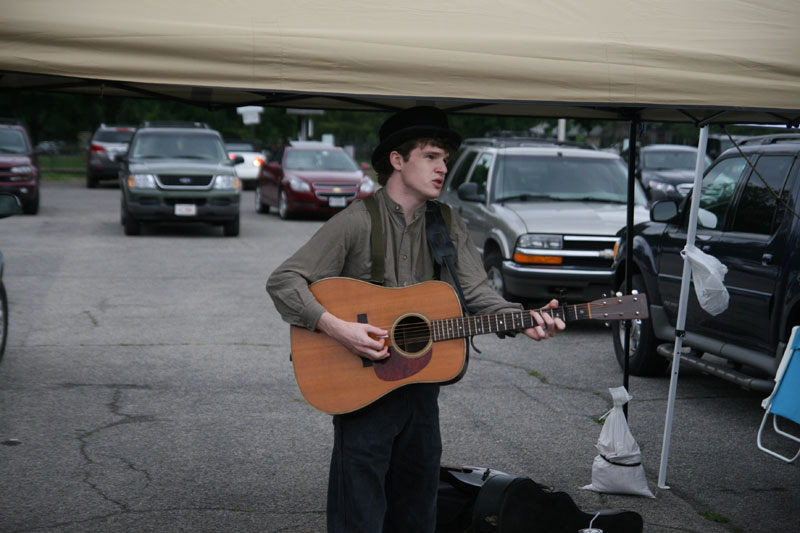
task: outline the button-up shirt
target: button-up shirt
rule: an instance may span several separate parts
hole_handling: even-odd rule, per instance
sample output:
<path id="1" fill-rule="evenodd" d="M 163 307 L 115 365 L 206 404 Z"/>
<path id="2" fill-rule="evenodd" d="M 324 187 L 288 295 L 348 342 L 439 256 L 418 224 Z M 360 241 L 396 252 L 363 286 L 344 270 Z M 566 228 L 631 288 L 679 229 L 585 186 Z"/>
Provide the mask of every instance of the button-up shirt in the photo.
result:
<path id="1" fill-rule="evenodd" d="M 356 201 L 328 220 L 309 241 L 275 270 L 268 279 L 267 290 L 282 318 L 291 324 L 314 330 L 325 309 L 311 294 L 308 285 L 323 278 L 340 276 L 369 281 L 371 277 L 371 218 L 363 201 Z M 384 287 L 402 287 L 434 279 L 434 260 L 426 239 L 425 204 L 416 211 L 411 222 L 406 224 L 403 208 L 392 200 L 384 188 L 375 193 L 384 234 L 384 252 L 385 260 Z M 474 314 L 496 313 L 521 310 L 522 306 L 505 300 L 487 285 L 484 267 L 463 220 L 453 211 L 449 233 L 457 251 L 456 269 L 469 311 Z M 446 268 L 441 267 L 441 279 L 453 285 L 452 280 Z"/>

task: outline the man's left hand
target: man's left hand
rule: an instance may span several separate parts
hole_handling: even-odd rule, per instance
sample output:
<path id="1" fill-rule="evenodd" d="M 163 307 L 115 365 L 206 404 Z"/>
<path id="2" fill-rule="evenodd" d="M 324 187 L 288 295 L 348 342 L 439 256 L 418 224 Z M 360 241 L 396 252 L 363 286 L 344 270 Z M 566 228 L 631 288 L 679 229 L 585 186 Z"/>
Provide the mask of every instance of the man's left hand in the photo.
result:
<path id="1" fill-rule="evenodd" d="M 560 318 L 554 318 L 548 313 L 541 313 L 535 310 L 529 312 L 536 322 L 536 326 L 522 330 L 525 335 L 537 341 L 545 339 L 556 335 L 557 331 L 563 331 L 566 327 L 564 321 Z M 558 308 L 558 301 L 553 298 L 543 309 L 554 309 Z"/>

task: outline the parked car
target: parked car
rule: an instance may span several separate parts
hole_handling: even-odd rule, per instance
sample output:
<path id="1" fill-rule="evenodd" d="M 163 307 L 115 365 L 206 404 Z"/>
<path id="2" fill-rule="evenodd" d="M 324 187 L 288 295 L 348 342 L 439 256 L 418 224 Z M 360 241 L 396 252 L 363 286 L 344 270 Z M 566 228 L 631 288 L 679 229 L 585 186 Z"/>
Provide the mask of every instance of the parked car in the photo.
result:
<path id="1" fill-rule="evenodd" d="M 90 142 L 87 162 L 86 187 L 95 188 L 100 180 L 118 180 L 121 167 L 119 160 L 127 151 L 129 143 L 136 128 L 133 126 L 101 124 L 94 133 Z"/>
<path id="2" fill-rule="evenodd" d="M 660 144 L 654 144 L 641 147 L 637 152 L 636 170 L 637 176 L 651 201 L 666 199 L 682 199 L 690 191 L 694 181 L 697 153 L 697 147 L 680 145 Z M 710 157 L 705 156 L 704 160 L 706 168 L 712 161 Z"/>
<path id="3" fill-rule="evenodd" d="M 0 360 L 2 360 L 6 344 L 8 332 L 8 300 L 6 291 L 3 283 L 4 259 L 0 250 Z M 4 218 L 13 215 L 21 213 L 22 209 L 19 199 L 14 195 L 10 193 L 0 193 L 0 218 Z"/>
<path id="4" fill-rule="evenodd" d="M 237 236 L 239 232 L 239 213 L 241 184 L 232 165 L 242 163 L 242 157 L 229 160 L 222 138 L 218 132 L 201 123 L 146 123 L 134 133 L 127 155 L 122 158 L 121 189 L 121 220 L 127 236 L 140 233 L 141 223 L 177 221 L 184 222 L 200 222 L 222 225 L 225 236 Z"/>
<path id="5" fill-rule="evenodd" d="M 255 199 L 257 213 L 267 213 L 273 207 L 277 207 L 279 216 L 286 219 L 300 213 L 330 215 L 344 208 L 357 198 L 363 198 L 375 192 L 375 183 L 342 148 L 319 142 L 295 141 L 270 155 L 267 165 L 262 167 L 257 183 Z"/>
<path id="6" fill-rule="evenodd" d="M 793 143 L 744 145 L 740 148 L 749 160 L 750 165 L 735 147 L 724 152 L 705 173 L 699 204 L 696 246 L 721 261 L 728 269 L 724 282 L 729 294 L 729 307 L 719 315 L 713 316 L 701 309 L 693 288 L 689 293 L 683 346 L 692 352 L 683 355 L 681 359 L 707 372 L 735 382 L 747 388 L 768 391 L 772 389 L 772 380 L 792 327 L 800 323 L 800 256 L 800 221 L 797 214 L 800 209 L 800 144 L 799 140 Z M 690 202 L 672 200 L 656 202 L 651 209 L 650 220 L 633 227 L 632 288 L 646 293 L 650 309 L 649 319 L 633 322 L 629 368 L 633 375 L 653 375 L 661 373 L 670 362 L 675 336 L 683 267 L 681 252 L 685 245 L 688 228 Z M 616 286 L 625 292 L 624 273 L 626 265 L 625 228 L 619 234 L 622 243 L 614 263 Z M 612 324 L 617 358 L 622 365 L 625 324 Z"/>
<path id="7" fill-rule="evenodd" d="M 262 149 L 259 141 L 251 140 L 231 140 L 225 140 L 225 145 L 230 158 L 235 159 L 237 155 L 243 157 L 243 162 L 239 164 L 235 165 L 236 172 L 242 183 L 243 189 L 251 190 L 255 188 L 259 173 L 267 158 L 267 153 Z"/>
<path id="8" fill-rule="evenodd" d="M 617 231 L 626 224 L 628 179 L 626 166 L 618 155 L 593 149 L 570 147 L 547 141 L 538 145 L 531 141 L 520 147 L 516 141 L 496 139 L 489 143 L 473 142 L 462 147 L 445 181 L 440 198 L 464 218 L 474 242 L 483 258 L 490 285 L 506 298 L 541 303 L 553 298 L 571 301 L 586 301 L 598 298 L 611 290 L 613 279 L 612 261 Z M 647 219 L 646 198 L 640 186 L 635 183 L 635 219 L 641 221 Z"/>
<path id="9" fill-rule="evenodd" d="M 38 213 L 40 200 L 40 170 L 38 157 L 35 153 L 27 130 L 21 122 L 15 119 L 0 119 L 0 192 L 9 192 L 17 196 L 21 202 L 24 213 L 32 215 Z"/>

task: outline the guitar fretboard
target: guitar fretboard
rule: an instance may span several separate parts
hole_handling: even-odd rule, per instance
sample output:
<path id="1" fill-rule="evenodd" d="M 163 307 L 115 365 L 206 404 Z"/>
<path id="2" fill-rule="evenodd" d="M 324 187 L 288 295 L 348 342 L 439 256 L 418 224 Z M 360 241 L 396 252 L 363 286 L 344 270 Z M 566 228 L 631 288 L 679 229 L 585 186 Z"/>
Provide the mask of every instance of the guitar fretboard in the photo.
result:
<path id="1" fill-rule="evenodd" d="M 436 320 L 432 322 L 433 342 L 493 333 L 500 333 L 529 328 L 537 325 L 537 323 L 527 310 L 520 311 Z M 582 304 L 561 306 L 555 309 L 548 308 L 539 311 L 561 319 L 566 322 L 578 320 L 585 320 L 602 317 L 592 316 L 592 304 L 586 303 Z"/>

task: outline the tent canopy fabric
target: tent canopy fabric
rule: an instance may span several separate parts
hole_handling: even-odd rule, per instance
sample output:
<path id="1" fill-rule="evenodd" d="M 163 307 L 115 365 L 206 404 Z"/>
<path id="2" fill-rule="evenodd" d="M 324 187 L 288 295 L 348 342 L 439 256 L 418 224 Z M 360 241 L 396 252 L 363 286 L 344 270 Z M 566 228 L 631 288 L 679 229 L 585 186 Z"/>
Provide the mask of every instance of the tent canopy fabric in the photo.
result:
<path id="1" fill-rule="evenodd" d="M 327 109 L 392 110 L 425 102 L 452 112 L 499 115 L 693 122 L 798 124 L 800 120 L 800 9 L 786 0 L 610 0 L 476 1 L 294 0 L 230 0 L 226 2 L 174 1 L 10 0 L 4 3 L 0 40 L 0 90 L 50 90 L 175 99 L 209 107 L 256 105 Z"/>

